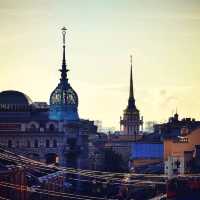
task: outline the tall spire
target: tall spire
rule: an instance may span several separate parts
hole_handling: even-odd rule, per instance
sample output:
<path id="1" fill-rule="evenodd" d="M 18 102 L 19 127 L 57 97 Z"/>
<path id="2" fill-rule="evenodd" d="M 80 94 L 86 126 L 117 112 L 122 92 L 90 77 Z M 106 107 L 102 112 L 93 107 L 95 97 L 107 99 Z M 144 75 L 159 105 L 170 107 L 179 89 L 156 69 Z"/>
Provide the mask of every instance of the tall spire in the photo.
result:
<path id="1" fill-rule="evenodd" d="M 132 55 L 130 55 L 130 68 L 131 66 L 130 73 L 130 89 L 129 93 L 128 108 L 132 109 L 135 108 L 136 108 L 135 103 L 135 101 L 133 89 L 133 82 L 132 67 Z"/>
<path id="2" fill-rule="evenodd" d="M 67 78 L 67 72 L 69 71 L 66 66 L 65 50 L 65 42 L 66 30 L 68 30 L 64 27 L 60 30 L 62 30 L 63 42 L 63 54 L 62 65 L 62 69 L 60 70 L 61 72 L 61 80 L 60 78 L 61 82 L 69 80 Z"/>
<path id="3" fill-rule="evenodd" d="M 134 98 L 133 91 L 133 83 L 132 70 L 132 55 L 130 55 L 130 63 L 131 67 L 130 74 L 130 87 L 129 98 Z"/>

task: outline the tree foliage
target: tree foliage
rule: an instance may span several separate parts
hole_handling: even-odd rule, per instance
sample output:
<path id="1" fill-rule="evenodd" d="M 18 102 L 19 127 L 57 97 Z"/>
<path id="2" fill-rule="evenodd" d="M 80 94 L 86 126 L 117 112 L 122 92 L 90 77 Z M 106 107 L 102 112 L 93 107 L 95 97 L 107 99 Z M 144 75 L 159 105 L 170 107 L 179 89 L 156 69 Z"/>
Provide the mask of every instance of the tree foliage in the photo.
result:
<path id="1" fill-rule="evenodd" d="M 127 163 L 126 165 L 124 161 L 123 162 L 122 156 L 118 154 L 111 149 L 105 149 L 104 152 L 104 170 L 107 171 L 117 172 L 121 172 L 125 171 Z"/>

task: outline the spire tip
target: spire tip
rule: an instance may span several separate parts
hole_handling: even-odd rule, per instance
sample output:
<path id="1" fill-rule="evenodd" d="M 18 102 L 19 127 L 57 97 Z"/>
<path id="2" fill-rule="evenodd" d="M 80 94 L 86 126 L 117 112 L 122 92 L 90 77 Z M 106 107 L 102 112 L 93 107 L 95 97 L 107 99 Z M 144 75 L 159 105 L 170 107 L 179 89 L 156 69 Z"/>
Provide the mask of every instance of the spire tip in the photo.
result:
<path id="1" fill-rule="evenodd" d="M 130 54 L 130 63 L 132 67 L 132 54 Z"/>
<path id="2" fill-rule="evenodd" d="M 66 29 L 67 31 L 66 27 L 64 27 L 60 30 L 62 30 L 63 44 L 63 56 L 62 65 L 62 69 L 60 70 L 61 72 L 61 79 L 59 80 L 63 81 L 67 80 L 67 76 L 68 68 L 67 70 L 66 65 L 65 50 L 65 43 Z"/>

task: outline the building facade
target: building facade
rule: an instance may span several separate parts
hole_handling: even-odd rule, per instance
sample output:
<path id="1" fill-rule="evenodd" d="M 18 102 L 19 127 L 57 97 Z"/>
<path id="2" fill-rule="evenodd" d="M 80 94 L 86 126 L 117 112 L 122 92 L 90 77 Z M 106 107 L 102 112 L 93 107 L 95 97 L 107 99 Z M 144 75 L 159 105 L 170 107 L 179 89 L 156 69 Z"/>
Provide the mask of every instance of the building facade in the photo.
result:
<path id="1" fill-rule="evenodd" d="M 185 132 L 180 133 L 180 135 L 176 137 L 170 138 L 165 138 L 164 141 L 164 153 L 165 169 L 165 173 L 171 176 L 179 174 L 190 173 L 194 173 L 198 171 L 199 174 L 199 164 L 200 156 L 199 152 L 200 146 L 200 128 L 198 128 L 190 132 L 185 133 Z"/>
<path id="2" fill-rule="evenodd" d="M 159 135 L 160 135 L 162 139 L 167 138 L 177 138 L 175 137 L 180 136 L 183 134 L 187 134 L 192 131 L 200 127 L 200 122 L 193 118 L 183 118 L 181 120 L 177 112 L 171 117 L 169 117 L 168 122 L 160 124 L 155 124 L 154 127 L 154 132 Z"/>
<path id="3" fill-rule="evenodd" d="M 80 119 L 78 113 L 78 96 L 69 83 L 67 75 L 68 70 L 67 68 L 65 56 L 65 41 L 66 29 L 62 28 L 63 42 L 63 56 L 60 82 L 50 96 L 50 105 L 43 102 L 33 102 L 28 96 L 21 92 L 12 90 L 0 92 L 0 144 L 12 151 L 27 156 L 31 158 L 49 163 L 58 163 L 64 166 L 78 167 L 87 168 L 89 151 L 88 146 L 88 139 L 90 134 L 96 134 L 97 127 L 95 126 L 93 121 Z"/>
<path id="4" fill-rule="evenodd" d="M 136 106 L 135 101 L 133 87 L 133 83 L 132 66 L 132 55 L 131 58 L 131 63 L 130 80 L 130 89 L 129 94 L 128 105 L 124 111 L 123 116 L 124 117 L 120 117 L 120 132 L 121 132 L 126 135 L 131 135 L 136 137 L 140 132 L 141 128 L 143 125 L 143 118 L 140 118 L 140 113 Z"/>

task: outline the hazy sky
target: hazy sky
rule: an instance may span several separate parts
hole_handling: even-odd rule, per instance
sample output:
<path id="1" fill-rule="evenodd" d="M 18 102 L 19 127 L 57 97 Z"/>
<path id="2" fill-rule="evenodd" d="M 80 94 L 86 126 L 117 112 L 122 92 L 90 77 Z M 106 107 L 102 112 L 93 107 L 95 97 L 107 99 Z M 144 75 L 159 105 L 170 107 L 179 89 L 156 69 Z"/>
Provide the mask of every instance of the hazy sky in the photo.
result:
<path id="1" fill-rule="evenodd" d="M 50 92 L 57 86 L 60 76 L 58 70 L 61 66 L 62 48 L 62 41 L 60 28 L 65 25 L 69 30 L 67 34 L 67 61 L 70 71 L 68 76 L 71 84 L 79 96 L 79 113 L 82 118 L 89 118 L 95 120 L 102 120 L 104 126 L 114 126 L 119 129 L 119 118 L 127 104 L 129 81 L 129 55 L 133 53 L 134 71 L 134 89 L 137 106 L 146 121 L 152 120 L 159 121 L 166 120 L 177 107 L 181 117 L 191 117 L 200 118 L 200 55 L 200 0 L 194 0 L 72 0 L 0 0 L 0 90 L 15 89 L 26 93 L 34 101 L 49 101 Z"/>

